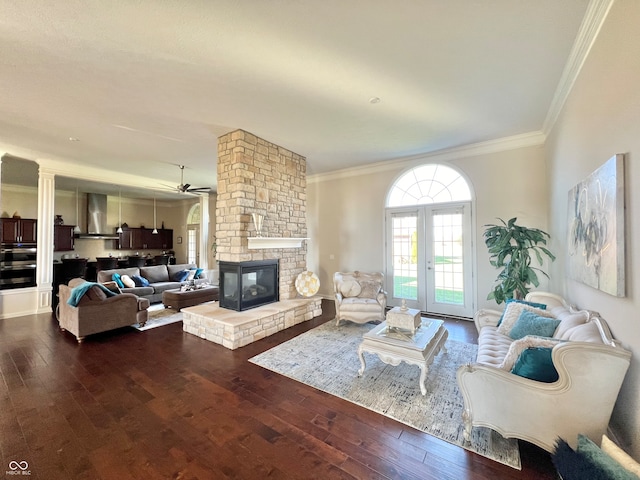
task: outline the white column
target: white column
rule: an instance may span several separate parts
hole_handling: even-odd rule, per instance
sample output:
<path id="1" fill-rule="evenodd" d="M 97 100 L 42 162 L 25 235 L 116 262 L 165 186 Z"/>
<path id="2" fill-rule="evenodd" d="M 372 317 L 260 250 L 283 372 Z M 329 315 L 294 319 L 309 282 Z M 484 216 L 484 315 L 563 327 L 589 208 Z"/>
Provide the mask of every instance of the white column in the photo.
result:
<path id="1" fill-rule="evenodd" d="M 53 224 L 55 200 L 55 175 L 40 166 L 39 170 L 38 185 L 38 213 L 37 236 L 38 253 L 37 256 L 36 280 L 38 292 L 38 300 L 37 311 L 40 313 L 51 311 L 52 299 L 53 257 L 54 229 Z"/>
<path id="2" fill-rule="evenodd" d="M 208 249 L 210 248 L 209 235 L 209 195 L 205 193 L 200 195 L 199 204 L 200 202 L 200 220 L 199 263 L 198 267 L 207 270 L 208 268 Z"/>

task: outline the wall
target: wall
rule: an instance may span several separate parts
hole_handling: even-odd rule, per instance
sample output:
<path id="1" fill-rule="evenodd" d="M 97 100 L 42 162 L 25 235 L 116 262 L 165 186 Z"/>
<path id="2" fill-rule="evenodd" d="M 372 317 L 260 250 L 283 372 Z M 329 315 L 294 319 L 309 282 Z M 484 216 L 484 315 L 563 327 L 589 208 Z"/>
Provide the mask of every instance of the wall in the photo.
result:
<path id="1" fill-rule="evenodd" d="M 607 320 L 615 336 L 633 351 L 633 358 L 612 417 L 612 425 L 624 446 L 628 447 L 636 459 L 640 459 L 640 329 L 638 323 L 640 307 L 640 283 L 635 281 L 635 273 L 640 271 L 640 254 L 637 240 L 640 235 L 640 196 L 637 188 L 640 184 L 640 170 L 637 163 L 640 147 L 640 35 L 637 27 L 640 16 L 640 1 L 619 1 L 614 4 L 588 57 L 559 118 L 547 140 L 548 169 L 550 190 L 550 229 L 554 239 L 552 246 L 561 255 L 553 266 L 552 288 L 580 307 L 596 310 Z M 626 202 L 626 297 L 622 298 L 611 296 L 565 277 L 567 208 L 568 191 L 616 153 L 625 153 Z"/>
<path id="2" fill-rule="evenodd" d="M 218 241 L 218 260 L 235 262 L 255 260 L 279 259 L 279 290 L 280 300 L 292 299 L 297 295 L 294 284 L 296 276 L 304 270 L 306 263 L 306 248 L 248 249 L 248 237 L 256 235 L 251 219 L 252 212 L 265 215 L 263 227 L 265 237 L 307 237 L 306 212 L 306 158 L 242 130 L 237 130 L 218 138 L 218 184 L 216 214 L 216 233 Z"/>
<path id="3" fill-rule="evenodd" d="M 544 150 L 540 144 L 500 151 L 501 145 L 494 145 L 492 152 L 479 153 L 463 150 L 374 165 L 369 167 L 309 178 L 308 194 L 309 228 L 309 245 L 308 268 L 318 274 L 321 282 L 321 294 L 333 299 L 332 278 L 334 272 L 351 270 L 372 271 L 384 271 L 384 208 L 388 191 L 396 179 L 409 168 L 428 163 L 446 163 L 460 171 L 468 180 L 476 198 L 474 211 L 477 284 L 477 308 L 488 307 L 496 308 L 495 302 L 485 300 L 498 273 L 490 264 L 482 236 L 483 225 L 496 222 L 496 217 L 507 219 L 516 216 L 521 224 L 546 230 L 547 195 Z"/>

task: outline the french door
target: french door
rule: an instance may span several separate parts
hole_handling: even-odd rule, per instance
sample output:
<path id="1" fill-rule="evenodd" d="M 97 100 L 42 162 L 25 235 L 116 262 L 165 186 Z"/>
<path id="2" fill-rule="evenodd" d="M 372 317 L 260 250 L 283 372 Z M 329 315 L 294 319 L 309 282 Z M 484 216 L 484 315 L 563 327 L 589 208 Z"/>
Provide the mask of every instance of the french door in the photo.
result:
<path id="1" fill-rule="evenodd" d="M 407 307 L 427 312 L 464 317 L 471 317 L 474 311 L 473 298 L 473 290 L 471 216 L 471 203 L 465 203 L 430 205 L 387 209 L 386 218 L 387 239 L 386 243 L 387 255 L 387 275 L 388 305 L 399 306 L 404 298 Z"/>

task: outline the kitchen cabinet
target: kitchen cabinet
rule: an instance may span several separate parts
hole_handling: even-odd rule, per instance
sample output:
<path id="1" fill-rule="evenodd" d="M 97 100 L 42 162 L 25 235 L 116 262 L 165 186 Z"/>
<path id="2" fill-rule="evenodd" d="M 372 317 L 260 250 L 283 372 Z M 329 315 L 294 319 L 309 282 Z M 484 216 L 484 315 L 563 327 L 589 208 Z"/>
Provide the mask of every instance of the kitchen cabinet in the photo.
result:
<path id="1" fill-rule="evenodd" d="M 115 248 L 122 250 L 167 250 L 173 248 L 173 229 L 158 229 L 158 234 L 153 234 L 152 229 L 146 228 L 123 228 L 123 233 L 119 235 L 120 239 L 116 241 Z"/>
<path id="2" fill-rule="evenodd" d="M 2 243 L 9 243 L 13 244 L 20 243 L 31 243 L 35 244 L 37 241 L 37 220 L 33 219 L 0 218 L 1 238 Z"/>
<path id="3" fill-rule="evenodd" d="M 74 250 L 74 225 L 54 225 L 54 251 L 70 251 Z"/>

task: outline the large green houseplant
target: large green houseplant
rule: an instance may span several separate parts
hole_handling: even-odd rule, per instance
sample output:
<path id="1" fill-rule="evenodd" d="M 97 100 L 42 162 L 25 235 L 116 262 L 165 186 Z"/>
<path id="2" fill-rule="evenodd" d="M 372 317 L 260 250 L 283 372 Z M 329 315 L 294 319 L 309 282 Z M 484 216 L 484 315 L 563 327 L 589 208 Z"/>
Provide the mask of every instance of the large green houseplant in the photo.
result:
<path id="1" fill-rule="evenodd" d="M 501 225 L 485 224 L 484 238 L 490 257 L 490 262 L 494 267 L 502 269 L 496 278 L 497 283 L 486 299 L 494 299 L 499 304 L 510 298 L 522 299 L 528 292 L 531 285 L 539 287 L 538 272 L 549 278 L 547 274 L 539 268 L 532 266 L 532 256 L 536 257 L 538 265 L 542 266 L 543 262 L 542 253 L 554 262 L 555 257 L 545 246 L 550 235 L 540 229 L 524 227 L 516 224 L 517 218 L 514 217 L 507 222 L 499 218 Z"/>

